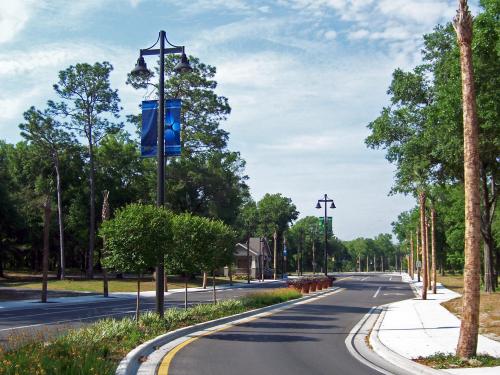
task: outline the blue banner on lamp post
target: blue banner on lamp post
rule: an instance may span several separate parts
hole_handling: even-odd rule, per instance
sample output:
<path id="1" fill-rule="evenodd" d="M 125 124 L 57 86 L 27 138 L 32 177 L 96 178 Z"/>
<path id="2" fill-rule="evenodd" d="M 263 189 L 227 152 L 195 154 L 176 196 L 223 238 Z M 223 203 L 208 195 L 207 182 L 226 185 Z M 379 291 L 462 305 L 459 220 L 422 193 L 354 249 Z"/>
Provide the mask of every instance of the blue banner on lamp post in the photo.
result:
<path id="1" fill-rule="evenodd" d="M 181 130 L 180 121 L 181 99 L 169 99 L 165 101 L 165 129 L 164 136 L 165 156 L 181 156 L 180 130 Z M 146 157 L 156 157 L 157 149 L 157 132 L 158 100 L 142 101 L 142 118 L 141 141 L 141 156 Z"/>

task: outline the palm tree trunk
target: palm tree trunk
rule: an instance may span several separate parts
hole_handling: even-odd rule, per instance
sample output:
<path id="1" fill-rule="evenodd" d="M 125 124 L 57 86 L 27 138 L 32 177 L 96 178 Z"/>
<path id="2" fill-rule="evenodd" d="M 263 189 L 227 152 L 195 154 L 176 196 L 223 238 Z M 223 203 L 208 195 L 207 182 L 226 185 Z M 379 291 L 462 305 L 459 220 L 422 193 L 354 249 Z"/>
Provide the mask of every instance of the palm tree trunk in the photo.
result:
<path id="1" fill-rule="evenodd" d="M 432 279 L 433 281 L 432 286 L 432 290 L 433 294 L 437 294 L 437 289 L 436 282 L 437 284 L 436 262 L 436 243 L 435 228 L 436 212 L 434 207 L 432 207 L 431 210 L 431 231 L 432 253 Z"/>
<path id="2" fill-rule="evenodd" d="M 426 241 L 427 243 L 426 234 L 427 234 L 425 220 L 425 214 L 426 194 L 422 189 L 419 193 L 420 215 L 420 227 L 421 240 L 422 258 L 423 276 L 422 297 L 423 301 L 427 299 L 427 294 L 428 272 L 428 267 L 426 247 Z"/>
<path id="3" fill-rule="evenodd" d="M 426 213 L 425 220 L 425 231 L 426 243 L 426 247 L 425 252 L 426 250 L 427 264 L 427 270 L 428 268 L 427 275 L 427 287 L 429 291 L 432 290 L 431 277 L 431 269 L 432 267 L 430 254 L 429 249 L 429 221 Z"/>
<path id="4" fill-rule="evenodd" d="M 420 261 L 421 257 L 420 258 L 419 235 L 419 230 L 417 226 L 416 235 L 416 255 L 417 273 L 417 282 L 420 282 L 421 265 L 421 261 Z M 420 263 L 420 267 L 419 264 L 419 262 Z"/>
<path id="5" fill-rule="evenodd" d="M 459 44 L 462 79 L 464 142 L 464 169 L 465 203 L 465 241 L 464 284 L 462 316 L 459 339 L 457 347 L 457 356 L 464 358 L 469 358 L 475 355 L 477 350 L 479 321 L 480 281 L 480 244 L 481 240 L 480 221 L 480 200 L 479 181 L 480 177 L 478 125 L 474 84 L 474 78 L 472 56 L 472 48 L 473 20 L 466 0 L 459 0 L 459 8 L 453 22 Z"/>
<path id="6" fill-rule="evenodd" d="M 410 231 L 410 256 L 409 263 L 410 261 L 409 268 L 410 272 L 409 273 L 412 280 L 414 279 L 414 246 L 412 233 Z"/>
<path id="7" fill-rule="evenodd" d="M 484 270 L 484 291 L 487 293 L 491 293 L 495 292 L 495 275 L 495 268 L 493 262 L 493 256 L 494 242 L 492 234 L 492 224 L 495 211 L 496 196 L 494 180 L 491 178 L 491 193 L 492 197 L 490 200 L 490 192 L 488 186 L 488 179 L 484 166 L 481 170 L 481 177 L 482 185 L 481 194 L 483 206 L 481 221 L 481 231 L 483 238 L 483 248 Z"/>
<path id="8" fill-rule="evenodd" d="M 51 208 L 50 195 L 47 195 L 43 207 L 44 213 L 44 217 L 43 224 L 44 222 L 43 239 L 43 248 L 42 271 L 42 287 L 41 302 L 46 304 L 47 300 L 48 262 L 49 254 L 49 238 L 50 224 Z"/>

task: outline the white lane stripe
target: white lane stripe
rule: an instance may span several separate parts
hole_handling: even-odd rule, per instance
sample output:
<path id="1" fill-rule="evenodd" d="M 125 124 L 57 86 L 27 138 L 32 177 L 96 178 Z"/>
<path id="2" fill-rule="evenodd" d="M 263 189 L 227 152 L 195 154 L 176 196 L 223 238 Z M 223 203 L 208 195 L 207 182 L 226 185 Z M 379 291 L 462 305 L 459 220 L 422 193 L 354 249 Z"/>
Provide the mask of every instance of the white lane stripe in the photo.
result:
<path id="1" fill-rule="evenodd" d="M 30 325 L 20 326 L 9 328 L 0 329 L 0 332 L 20 329 L 32 327 L 36 327 L 46 325 L 51 325 L 65 323 L 73 322 L 77 322 L 90 319 L 104 317 L 118 315 L 122 315 L 126 314 L 135 313 L 135 310 L 129 310 L 131 311 L 126 311 L 118 313 L 114 313 L 92 316 L 82 318 L 65 320 L 58 321 L 47 323 L 42 323 Z"/>
<path id="2" fill-rule="evenodd" d="M 390 276 L 389 281 L 392 281 L 392 277 L 391 278 Z"/>
<path id="3" fill-rule="evenodd" d="M 380 291 L 382 287 L 379 287 L 376 292 L 373 296 L 373 298 L 376 298 Z"/>

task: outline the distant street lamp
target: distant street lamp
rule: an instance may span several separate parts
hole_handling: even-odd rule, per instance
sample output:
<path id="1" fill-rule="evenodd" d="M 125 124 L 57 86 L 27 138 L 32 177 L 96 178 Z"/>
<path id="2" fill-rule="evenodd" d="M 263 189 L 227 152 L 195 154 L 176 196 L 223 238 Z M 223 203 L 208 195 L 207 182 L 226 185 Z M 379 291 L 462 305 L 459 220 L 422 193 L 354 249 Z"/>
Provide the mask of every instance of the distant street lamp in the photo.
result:
<path id="1" fill-rule="evenodd" d="M 170 43 L 166 37 L 165 31 L 161 30 L 157 40 L 154 45 L 148 48 L 140 50 L 140 55 L 134 68 L 130 74 L 135 77 L 149 78 L 152 74 L 148 69 L 143 56 L 148 55 L 160 55 L 159 80 L 159 90 L 157 140 L 157 206 L 160 207 L 164 205 L 165 201 L 165 166 L 164 143 L 164 119 L 165 115 L 164 98 L 164 68 L 165 61 L 164 56 L 170 54 L 181 54 L 181 60 L 174 68 L 175 73 L 185 73 L 193 71 L 184 50 L 184 46 L 177 46 Z M 163 257 L 159 261 L 156 270 L 156 311 L 160 316 L 164 316 L 164 262 Z M 160 44 L 159 49 L 153 49 L 159 41 Z M 165 48 L 166 41 L 172 48 Z"/>
<path id="2" fill-rule="evenodd" d="M 324 205 L 324 272 L 326 276 L 328 274 L 327 267 L 327 249 L 328 233 L 327 228 L 328 224 L 327 207 L 327 203 L 331 203 L 330 208 L 332 209 L 336 208 L 333 199 L 329 199 L 327 195 L 328 194 L 324 194 L 324 199 L 319 199 L 316 206 L 317 209 L 321 209 L 321 203 L 325 204 Z"/>

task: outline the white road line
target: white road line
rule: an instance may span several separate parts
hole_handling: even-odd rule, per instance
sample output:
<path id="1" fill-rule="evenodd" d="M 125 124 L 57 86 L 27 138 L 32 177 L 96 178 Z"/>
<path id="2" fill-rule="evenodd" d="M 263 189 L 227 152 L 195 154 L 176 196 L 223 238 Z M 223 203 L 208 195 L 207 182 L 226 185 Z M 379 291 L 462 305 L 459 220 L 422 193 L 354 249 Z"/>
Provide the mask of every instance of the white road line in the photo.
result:
<path id="1" fill-rule="evenodd" d="M 373 296 L 373 298 L 376 298 L 380 291 L 382 287 L 379 287 L 376 292 Z"/>
<path id="2" fill-rule="evenodd" d="M 365 277 L 360 280 L 360 281 L 364 281 L 370 277 Z"/>
<path id="3" fill-rule="evenodd" d="M 390 276 L 389 281 L 392 281 L 392 277 L 391 278 Z"/>
<path id="4" fill-rule="evenodd" d="M 118 315 L 122 315 L 126 314 L 135 313 L 135 310 L 129 310 L 131 311 L 126 311 L 118 313 L 114 313 L 92 316 L 82 318 L 65 320 L 58 321 L 47 323 L 42 323 L 30 325 L 20 326 L 9 328 L 0 329 L 0 332 L 20 329 L 32 327 L 36 327 L 46 325 L 63 324 L 61 323 L 77 322 L 85 320 L 110 316 Z"/>

